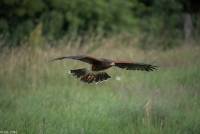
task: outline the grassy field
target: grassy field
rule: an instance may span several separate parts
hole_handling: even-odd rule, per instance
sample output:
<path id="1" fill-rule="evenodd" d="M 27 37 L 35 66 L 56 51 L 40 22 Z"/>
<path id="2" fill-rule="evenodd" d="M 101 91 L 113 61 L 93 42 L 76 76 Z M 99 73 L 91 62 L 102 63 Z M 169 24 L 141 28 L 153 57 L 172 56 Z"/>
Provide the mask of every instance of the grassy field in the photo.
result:
<path id="1" fill-rule="evenodd" d="M 110 80 L 99 84 L 86 84 L 81 82 L 68 74 L 67 71 L 72 68 L 84 67 L 86 64 L 73 61 L 60 61 L 51 63 L 47 62 L 52 58 L 59 56 L 87 53 L 88 49 L 75 49 L 70 50 L 68 47 L 40 49 L 24 48 L 18 48 L 10 50 L 5 50 L 0 56 L 0 133 L 11 132 L 13 131 L 19 134 L 196 134 L 200 133 L 200 58 L 200 47 L 183 47 L 165 51 L 159 51 L 151 50 L 147 51 L 141 50 L 131 47 L 110 49 L 110 47 L 105 45 L 89 53 L 91 55 L 116 59 L 127 59 L 149 63 L 159 66 L 159 71 L 151 72 L 128 71 L 114 68 L 107 71 L 112 77 Z M 120 76 L 121 80 L 115 78 Z"/>

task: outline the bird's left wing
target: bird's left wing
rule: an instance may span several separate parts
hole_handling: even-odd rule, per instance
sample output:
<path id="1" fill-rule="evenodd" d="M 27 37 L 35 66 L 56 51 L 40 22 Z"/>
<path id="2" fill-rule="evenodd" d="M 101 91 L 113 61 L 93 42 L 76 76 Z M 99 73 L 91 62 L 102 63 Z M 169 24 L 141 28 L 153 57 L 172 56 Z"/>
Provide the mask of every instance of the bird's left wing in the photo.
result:
<path id="1" fill-rule="evenodd" d="M 157 69 L 157 66 L 152 65 L 148 64 L 140 63 L 124 62 L 115 62 L 115 66 L 120 67 L 118 68 L 122 68 L 128 70 L 135 70 L 148 71 L 152 71 Z"/>
<path id="2" fill-rule="evenodd" d="M 100 61 L 99 59 L 88 56 L 83 55 L 80 55 L 76 56 L 68 56 L 60 57 L 50 60 L 53 61 L 57 60 L 70 59 L 77 60 L 91 64 L 97 64 L 101 63 L 101 59 Z"/>

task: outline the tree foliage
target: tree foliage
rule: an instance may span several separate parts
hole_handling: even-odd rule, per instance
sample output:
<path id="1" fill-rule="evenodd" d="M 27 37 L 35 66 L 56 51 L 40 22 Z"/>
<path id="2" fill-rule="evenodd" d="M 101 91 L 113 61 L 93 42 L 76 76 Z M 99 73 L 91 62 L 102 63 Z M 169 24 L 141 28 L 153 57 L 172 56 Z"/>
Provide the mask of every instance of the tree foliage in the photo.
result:
<path id="1" fill-rule="evenodd" d="M 125 31 L 128 32 L 134 32 L 140 30 L 144 31 L 149 34 L 155 36 L 160 35 L 164 30 L 164 34 L 168 34 L 177 35 L 182 29 L 182 22 L 181 13 L 184 11 L 185 3 L 189 4 L 183 0 L 0 0 L 0 34 L 10 39 L 12 45 L 18 45 L 21 41 L 26 40 L 35 29 L 38 25 L 42 23 L 42 35 L 48 39 L 59 39 L 64 35 L 74 33 L 82 35 L 88 32 L 106 33 L 121 32 Z"/>

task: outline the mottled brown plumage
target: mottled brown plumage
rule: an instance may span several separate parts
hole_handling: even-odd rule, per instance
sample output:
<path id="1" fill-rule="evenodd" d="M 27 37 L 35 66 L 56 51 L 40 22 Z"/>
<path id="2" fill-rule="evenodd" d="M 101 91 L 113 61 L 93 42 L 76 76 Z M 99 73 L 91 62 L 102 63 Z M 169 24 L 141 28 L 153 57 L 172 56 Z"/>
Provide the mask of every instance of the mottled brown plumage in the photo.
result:
<path id="1" fill-rule="evenodd" d="M 135 70 L 148 71 L 152 71 L 158 68 L 155 66 L 148 64 L 138 63 L 122 61 L 116 61 L 108 59 L 102 59 L 104 58 L 98 59 L 93 57 L 82 55 L 78 55 L 80 56 L 71 56 L 59 57 L 52 60 L 53 61 L 57 60 L 70 59 L 77 60 L 91 64 L 91 71 L 89 71 L 86 69 L 85 68 L 72 70 L 69 72 L 71 73 L 78 78 L 80 78 L 81 81 L 89 83 L 102 81 L 107 79 L 112 78 L 105 72 L 99 72 L 97 71 L 102 71 L 111 67 L 114 66 L 124 69 L 129 70 Z M 93 71 L 97 72 L 97 73 L 93 73 L 95 72 Z M 93 72 L 91 72 L 92 70 Z"/>

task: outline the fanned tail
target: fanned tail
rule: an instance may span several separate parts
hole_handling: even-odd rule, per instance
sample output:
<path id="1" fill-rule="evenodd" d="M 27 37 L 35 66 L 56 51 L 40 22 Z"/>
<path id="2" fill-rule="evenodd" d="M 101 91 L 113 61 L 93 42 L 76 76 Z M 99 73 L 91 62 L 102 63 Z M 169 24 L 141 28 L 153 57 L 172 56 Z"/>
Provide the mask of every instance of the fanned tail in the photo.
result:
<path id="1" fill-rule="evenodd" d="M 106 80 L 112 77 L 110 76 L 105 72 L 102 72 L 97 74 L 96 73 L 95 82 L 98 82 Z"/>
<path id="2" fill-rule="evenodd" d="M 87 74 L 88 72 L 88 70 L 84 68 L 80 68 L 82 69 L 78 69 L 70 70 L 70 73 L 74 76 L 78 78 L 79 78 Z"/>
<path id="3" fill-rule="evenodd" d="M 93 82 L 97 83 L 108 79 L 111 78 L 106 72 L 102 72 L 98 73 L 94 74 L 96 73 L 89 73 L 85 75 L 83 77 L 82 76 L 80 80 L 87 83 L 93 83 Z"/>
<path id="4" fill-rule="evenodd" d="M 85 75 L 80 78 L 80 80 L 87 83 L 91 83 L 94 82 L 95 78 L 96 77 L 94 73 L 89 73 Z"/>
<path id="5" fill-rule="evenodd" d="M 97 83 L 108 79 L 111 78 L 106 72 L 102 72 L 98 73 L 89 72 L 87 69 L 83 68 L 80 69 L 70 70 L 70 73 L 74 76 L 78 78 L 83 82 L 88 83 L 93 83 L 93 82 Z"/>

